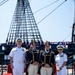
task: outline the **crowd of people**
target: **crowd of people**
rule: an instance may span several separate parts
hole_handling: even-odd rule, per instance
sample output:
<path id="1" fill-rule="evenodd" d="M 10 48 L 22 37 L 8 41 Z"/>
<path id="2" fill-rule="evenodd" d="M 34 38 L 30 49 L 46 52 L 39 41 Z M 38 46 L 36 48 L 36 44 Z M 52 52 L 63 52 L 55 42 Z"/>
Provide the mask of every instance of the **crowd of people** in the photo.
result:
<path id="1" fill-rule="evenodd" d="M 27 49 L 21 46 L 23 45 L 22 43 L 22 39 L 20 38 L 19 37 L 16 41 L 17 46 L 13 48 L 12 49 L 9 55 L 10 57 L 10 62 L 13 73 L 13 75 L 23 75 L 24 71 L 24 68 L 26 68 L 26 73 L 29 75 L 37 75 L 39 70 L 39 74 L 42 75 L 67 75 L 66 68 L 67 56 L 64 52 L 63 54 L 63 47 L 62 45 L 58 45 L 57 47 L 58 53 L 56 56 L 55 54 L 51 49 L 50 42 L 48 41 L 46 41 L 45 45 L 44 43 L 44 48 L 40 50 L 36 49 L 36 44 L 34 40 L 31 40 L 31 42 L 29 48 Z M 54 65 L 56 68 L 56 72 L 54 72 Z"/>

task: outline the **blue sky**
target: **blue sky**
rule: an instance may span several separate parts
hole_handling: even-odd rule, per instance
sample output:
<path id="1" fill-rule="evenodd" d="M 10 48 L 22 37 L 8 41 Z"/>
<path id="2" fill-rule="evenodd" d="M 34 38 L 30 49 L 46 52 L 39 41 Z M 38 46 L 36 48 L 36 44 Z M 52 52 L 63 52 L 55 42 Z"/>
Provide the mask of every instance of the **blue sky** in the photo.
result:
<path id="1" fill-rule="evenodd" d="M 52 42 L 67 41 L 71 41 L 72 26 L 74 21 L 74 1 L 72 0 L 67 0 L 65 3 L 54 12 L 50 15 L 44 20 L 40 23 L 38 25 L 39 30 L 41 34 L 42 38 L 44 41 L 48 40 Z M 11 24 L 12 19 L 16 4 L 17 0 L 9 0 L 8 2 L 1 6 L 0 7 L 0 44 L 1 42 L 5 42 L 5 41 L 7 37 L 8 32 Z M 44 17 L 49 13 L 61 3 L 65 0 L 59 0 L 59 1 L 51 6 L 48 7 L 44 9 L 39 12 L 38 12 L 35 14 L 34 15 L 35 19 L 37 23 Z M 32 8 L 33 13 L 39 9 L 57 0 L 30 0 L 31 10 Z"/>

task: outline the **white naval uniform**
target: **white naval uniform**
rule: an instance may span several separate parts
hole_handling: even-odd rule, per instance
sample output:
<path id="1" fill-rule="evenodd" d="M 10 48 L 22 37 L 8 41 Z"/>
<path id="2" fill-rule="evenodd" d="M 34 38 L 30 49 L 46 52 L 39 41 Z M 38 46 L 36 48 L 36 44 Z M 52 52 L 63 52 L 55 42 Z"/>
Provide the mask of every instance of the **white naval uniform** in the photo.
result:
<path id="1" fill-rule="evenodd" d="M 21 48 L 16 47 L 12 49 L 9 55 L 9 56 L 13 58 L 13 68 L 14 66 L 13 71 L 13 75 L 23 75 L 24 71 L 24 66 L 25 62 L 24 64 L 25 58 L 25 49 L 21 47 Z"/>
<path id="2" fill-rule="evenodd" d="M 61 54 L 56 55 L 55 60 L 59 68 L 60 68 L 65 61 L 67 61 L 67 55 L 65 53 L 61 53 Z M 57 75 L 67 75 L 66 66 L 65 66 L 59 71 L 57 71 Z"/>

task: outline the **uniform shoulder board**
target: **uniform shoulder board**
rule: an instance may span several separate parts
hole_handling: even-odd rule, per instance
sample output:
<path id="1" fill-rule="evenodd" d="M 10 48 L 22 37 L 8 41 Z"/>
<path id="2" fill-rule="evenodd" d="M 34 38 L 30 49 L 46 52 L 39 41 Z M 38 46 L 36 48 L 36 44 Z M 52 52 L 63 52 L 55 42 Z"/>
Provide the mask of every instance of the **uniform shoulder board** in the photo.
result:
<path id="1" fill-rule="evenodd" d="M 28 52 L 28 49 L 24 50 L 27 52 Z"/>
<path id="2" fill-rule="evenodd" d="M 45 52 L 42 50 L 40 50 L 40 53 Z"/>
<path id="3" fill-rule="evenodd" d="M 52 53 L 54 54 L 53 50 Z"/>

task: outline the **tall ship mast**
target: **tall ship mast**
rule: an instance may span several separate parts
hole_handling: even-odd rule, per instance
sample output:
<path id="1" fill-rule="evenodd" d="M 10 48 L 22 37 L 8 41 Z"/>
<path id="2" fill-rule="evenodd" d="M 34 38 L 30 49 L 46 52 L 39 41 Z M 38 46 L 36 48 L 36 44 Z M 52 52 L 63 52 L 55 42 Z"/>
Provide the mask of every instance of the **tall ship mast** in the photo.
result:
<path id="1" fill-rule="evenodd" d="M 34 39 L 36 41 L 42 41 L 42 37 L 41 36 L 36 22 L 32 11 L 30 5 L 29 1 L 27 0 L 17 0 L 17 4 L 15 10 L 12 20 L 11 24 L 7 37 L 6 42 L 14 42 L 18 36 L 19 37 L 23 39 L 23 41 L 27 42 L 25 41 L 31 41 L 29 40 Z"/>

